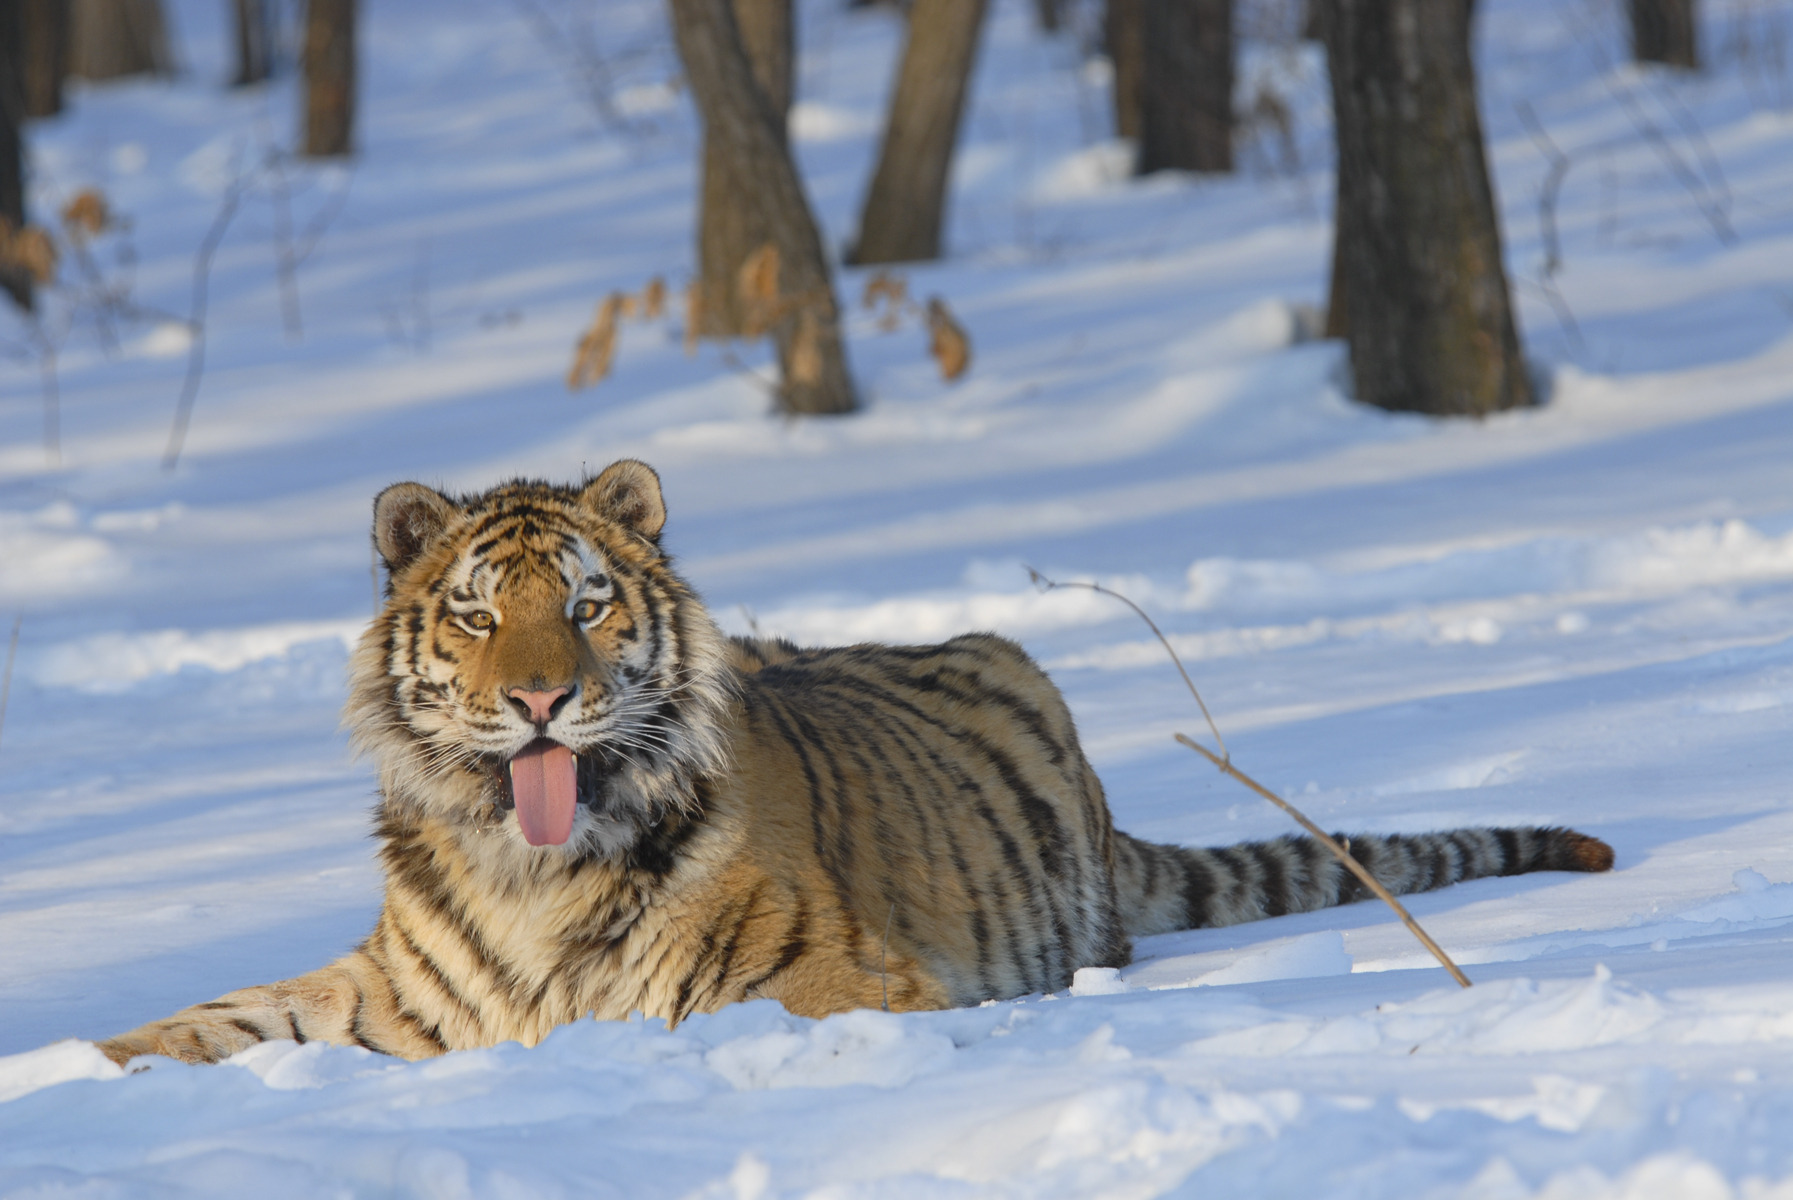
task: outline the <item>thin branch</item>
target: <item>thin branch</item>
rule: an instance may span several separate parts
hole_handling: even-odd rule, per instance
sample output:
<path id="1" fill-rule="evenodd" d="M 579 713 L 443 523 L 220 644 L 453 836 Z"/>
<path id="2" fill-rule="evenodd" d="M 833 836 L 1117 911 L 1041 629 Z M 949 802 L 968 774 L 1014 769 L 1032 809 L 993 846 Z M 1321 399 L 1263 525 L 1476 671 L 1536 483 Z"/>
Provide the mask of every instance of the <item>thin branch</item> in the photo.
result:
<path id="1" fill-rule="evenodd" d="M 1157 625 L 1140 607 L 1124 595 L 1096 584 L 1078 581 L 1062 584 L 1052 581 L 1031 568 L 1026 568 L 1034 583 L 1045 591 L 1058 587 L 1083 587 L 1122 601 L 1144 620 L 1164 646 L 1198 704 L 1221 750 L 1218 755 L 1182 733 L 1175 733 L 1175 739 L 1213 762 L 1221 772 L 1233 778 L 1286 812 L 1319 841 L 1352 873 L 1391 908 L 1414 935 L 1438 960 L 1461 986 L 1468 988 L 1472 983 L 1442 949 L 1418 924 L 1392 894 L 1338 842 L 1293 806 L 1232 765 L 1217 726 L 1174 649 Z"/>
<path id="2" fill-rule="evenodd" d="M 1219 761 L 1230 761 L 1230 754 L 1215 721 L 1180 659 L 1166 637 L 1149 615 L 1128 597 L 1095 583 L 1079 581 L 1061 583 L 1050 579 L 1034 569 L 1024 565 L 1033 583 L 1043 591 L 1072 587 L 1080 587 L 1120 600 L 1135 612 L 1149 627 L 1167 651 L 1203 715 L 1220 749 Z"/>
<path id="3" fill-rule="evenodd" d="M 1230 776 L 1286 812 L 1324 846 L 1369 889 L 1393 909 L 1408 929 L 1438 960 L 1462 987 L 1470 988 L 1471 982 L 1436 942 L 1432 939 L 1394 896 L 1340 844 L 1296 808 L 1232 765 L 1182 733 L 1176 733 L 1175 740 L 1208 758 L 1223 773 Z"/>
<path id="4" fill-rule="evenodd" d="M 23 617 L 21 613 L 15 620 L 11 633 L 3 676 L 0 676 L 0 732 L 3 732 L 4 723 L 10 692 L 13 670 L 20 638 Z"/>
<path id="5" fill-rule="evenodd" d="M 1544 274 L 1547 279 L 1553 277 L 1561 267 L 1560 243 L 1555 215 L 1557 200 L 1564 180 L 1573 163 L 1550 138 L 1527 101 L 1521 100 L 1514 105 L 1520 120 L 1550 165 L 1539 195 L 1540 229 L 1546 251 Z"/>

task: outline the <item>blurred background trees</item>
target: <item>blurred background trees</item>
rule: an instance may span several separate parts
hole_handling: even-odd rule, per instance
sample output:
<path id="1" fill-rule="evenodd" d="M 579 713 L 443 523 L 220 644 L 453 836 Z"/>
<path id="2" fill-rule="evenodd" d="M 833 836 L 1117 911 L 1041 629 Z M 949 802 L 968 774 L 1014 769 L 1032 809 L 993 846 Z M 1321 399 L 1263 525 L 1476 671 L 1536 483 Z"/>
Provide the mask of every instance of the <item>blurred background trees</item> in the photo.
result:
<path id="1" fill-rule="evenodd" d="M 731 338 L 746 335 L 750 320 L 737 283 L 750 256 L 774 237 L 758 206 L 742 200 L 747 191 L 757 186 L 753 171 L 741 172 L 741 163 L 706 126 L 703 141 L 698 246 L 701 335 L 709 337 Z M 759 99 L 770 115 L 778 138 L 788 151 L 787 123 L 794 92 L 795 28 L 792 0 L 731 0 L 735 23 Z"/>
<path id="2" fill-rule="evenodd" d="M 856 392 L 847 364 L 839 310 L 822 241 L 788 146 L 782 118 L 756 80 L 730 0 L 669 0 L 676 42 L 702 122 L 706 151 L 722 158 L 722 170 L 747 183 L 737 200 L 751 210 L 745 219 L 766 233 L 770 255 L 760 258 L 761 269 L 753 287 L 738 287 L 742 301 L 763 305 L 762 322 L 775 339 L 780 367 L 777 401 L 782 412 L 813 415 L 852 412 L 857 406 Z"/>
<path id="3" fill-rule="evenodd" d="M 908 36 L 890 103 L 878 162 L 863 209 L 857 241 L 847 260 L 854 264 L 883 264 L 939 258 L 948 178 L 987 4 L 985 0 L 916 0 L 909 11 Z"/>
<path id="4" fill-rule="evenodd" d="M 1532 394 L 1513 317 L 1477 106 L 1470 39 L 1473 0 L 1329 0 L 1326 30 L 1338 151 L 1333 297 L 1341 309 L 1328 323 L 1347 338 L 1356 399 L 1382 407 L 1444 415 L 1479 415 L 1532 403 Z"/>
<path id="5" fill-rule="evenodd" d="M 356 97 L 356 0 L 308 0 L 303 56 L 304 106 L 302 153 L 311 157 L 343 157 L 353 153 L 353 132 Z"/>
<path id="6" fill-rule="evenodd" d="M 90 80 L 104 80 L 144 74 L 168 75 L 174 67 L 160 0 L 69 0 L 70 10 L 68 74 Z"/>
<path id="7" fill-rule="evenodd" d="M 1695 0 L 1628 0 L 1634 58 L 1641 63 L 1657 63 L 1694 70 L 1700 66 L 1698 50 Z"/>

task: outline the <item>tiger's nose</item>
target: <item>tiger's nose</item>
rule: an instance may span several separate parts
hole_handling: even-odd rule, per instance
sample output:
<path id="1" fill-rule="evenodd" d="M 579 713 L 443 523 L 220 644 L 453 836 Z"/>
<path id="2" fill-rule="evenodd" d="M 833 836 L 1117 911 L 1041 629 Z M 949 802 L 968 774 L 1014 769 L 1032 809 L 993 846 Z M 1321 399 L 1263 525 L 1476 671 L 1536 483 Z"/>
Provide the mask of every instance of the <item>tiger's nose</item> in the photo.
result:
<path id="1" fill-rule="evenodd" d="M 571 693 L 569 687 L 562 686 L 549 691 L 533 691 L 520 688 L 512 688 L 508 694 L 512 703 L 534 724 L 545 725 L 558 713 Z"/>

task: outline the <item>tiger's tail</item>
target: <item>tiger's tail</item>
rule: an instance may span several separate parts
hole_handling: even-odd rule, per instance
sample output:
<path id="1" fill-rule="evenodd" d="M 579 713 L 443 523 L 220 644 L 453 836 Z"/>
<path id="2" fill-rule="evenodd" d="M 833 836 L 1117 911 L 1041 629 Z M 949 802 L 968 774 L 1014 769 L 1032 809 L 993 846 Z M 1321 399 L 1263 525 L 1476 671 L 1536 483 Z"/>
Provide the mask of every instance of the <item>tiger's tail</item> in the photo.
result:
<path id="1" fill-rule="evenodd" d="M 1348 904 L 1373 894 L 1315 838 L 1291 836 L 1215 849 L 1186 848 L 1143 841 L 1116 831 L 1116 893 L 1127 934 L 1133 936 L 1231 924 Z M 1596 838 L 1562 827 L 1468 828 L 1428 834 L 1333 836 L 1393 894 L 1428 891 L 1471 879 L 1546 870 L 1601 872 L 1611 869 L 1615 857 L 1610 846 Z"/>

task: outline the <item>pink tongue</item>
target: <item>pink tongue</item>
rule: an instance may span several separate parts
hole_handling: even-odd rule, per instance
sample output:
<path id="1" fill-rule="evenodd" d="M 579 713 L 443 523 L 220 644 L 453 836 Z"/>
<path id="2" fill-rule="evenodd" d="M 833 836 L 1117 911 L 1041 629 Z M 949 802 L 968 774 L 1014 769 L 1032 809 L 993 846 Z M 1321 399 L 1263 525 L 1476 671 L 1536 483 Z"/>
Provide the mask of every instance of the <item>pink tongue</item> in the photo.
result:
<path id="1" fill-rule="evenodd" d="M 510 761 L 510 775 L 517 816 L 522 833 L 531 845 L 562 845 L 570 835 L 577 806 L 577 769 L 575 755 L 566 747 L 543 739 L 527 747 Z"/>

